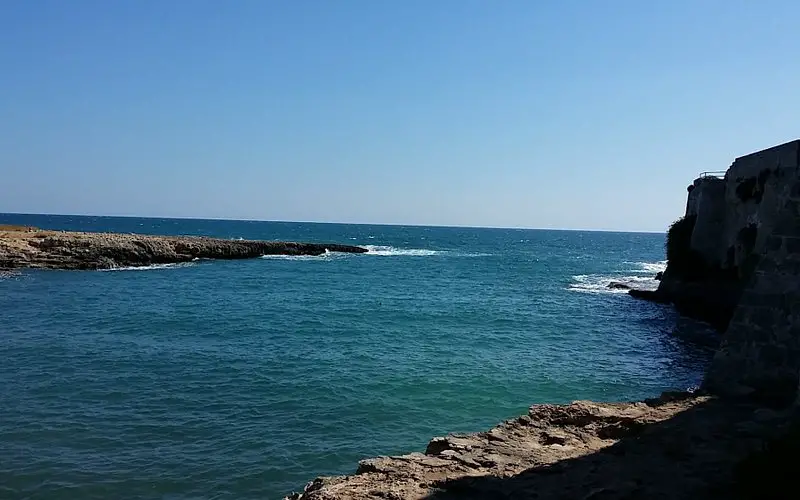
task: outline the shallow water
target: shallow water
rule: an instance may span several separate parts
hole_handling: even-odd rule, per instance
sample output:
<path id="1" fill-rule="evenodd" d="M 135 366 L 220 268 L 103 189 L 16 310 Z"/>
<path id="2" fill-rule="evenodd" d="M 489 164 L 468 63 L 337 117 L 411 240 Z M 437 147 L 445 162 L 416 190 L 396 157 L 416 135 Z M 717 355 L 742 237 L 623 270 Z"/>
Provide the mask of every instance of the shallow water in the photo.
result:
<path id="1" fill-rule="evenodd" d="M 229 238 L 323 241 L 369 245 L 370 254 L 264 258 L 244 261 L 204 261 L 139 270 L 91 271 L 30 271 L 0 277 L 0 498 L 279 498 L 320 474 L 351 473 L 361 457 L 423 450 L 429 438 L 451 431 L 479 431 L 525 411 L 531 403 L 579 400 L 631 400 L 697 385 L 714 343 L 696 324 L 679 320 L 670 308 L 635 300 L 607 287 L 611 281 L 654 287 L 653 274 L 662 267 L 664 234 L 650 234 L 86 217 L 0 215 L 0 223 L 25 224 L 55 229 L 201 235 Z"/>

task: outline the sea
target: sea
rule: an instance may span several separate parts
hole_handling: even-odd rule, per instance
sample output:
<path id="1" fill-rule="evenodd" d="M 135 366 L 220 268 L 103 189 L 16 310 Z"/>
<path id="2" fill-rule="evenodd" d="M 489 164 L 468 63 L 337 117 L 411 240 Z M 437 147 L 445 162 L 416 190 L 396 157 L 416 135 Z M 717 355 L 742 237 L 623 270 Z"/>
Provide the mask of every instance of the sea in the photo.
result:
<path id="1" fill-rule="evenodd" d="M 525 412 L 531 404 L 579 400 L 630 401 L 698 386 L 717 339 L 705 326 L 679 317 L 671 307 L 635 300 L 612 282 L 648 289 L 658 285 L 653 276 L 665 267 L 664 234 L 211 220 L 0 214 L 0 224 L 18 224 L 50 229 L 356 244 L 370 249 L 364 256 L 330 253 L 318 257 L 274 256 L 241 261 L 202 260 L 189 263 L 98 271 L 27 270 L 0 275 L 0 499 L 76 499 L 139 498 L 192 499 L 279 499 L 318 476 L 352 473 L 363 457 L 423 451 L 430 438 L 452 432 L 479 432 Z"/>

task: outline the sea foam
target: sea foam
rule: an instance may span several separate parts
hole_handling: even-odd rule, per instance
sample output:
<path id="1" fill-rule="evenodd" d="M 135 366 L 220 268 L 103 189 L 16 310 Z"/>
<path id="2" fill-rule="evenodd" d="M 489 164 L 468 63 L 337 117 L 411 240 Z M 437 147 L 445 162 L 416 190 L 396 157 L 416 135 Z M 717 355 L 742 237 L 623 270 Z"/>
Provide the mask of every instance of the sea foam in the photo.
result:
<path id="1" fill-rule="evenodd" d="M 569 285 L 567 290 L 586 293 L 595 293 L 626 294 L 629 289 L 650 290 L 655 290 L 659 282 L 651 277 L 637 276 L 620 276 L 592 274 L 588 275 L 577 275 L 572 277 L 573 281 Z M 616 288 L 609 286 L 613 283 L 618 283 L 626 286 L 629 288 Z"/>
<path id="2" fill-rule="evenodd" d="M 430 256 L 442 254 L 444 252 L 435 250 L 423 249 L 416 249 L 398 248 L 390 246 L 380 245 L 363 245 L 369 252 L 365 255 L 382 256 Z"/>
<path id="3" fill-rule="evenodd" d="M 120 271 L 141 271 L 156 270 L 173 269 L 193 266 L 198 259 L 195 259 L 190 262 L 175 263 L 159 264 L 155 264 L 143 266 L 125 266 L 106 269 L 101 269 L 99 270 L 105 272 Z"/>
<path id="4" fill-rule="evenodd" d="M 656 273 L 665 271 L 667 266 L 667 262 L 665 259 L 664 261 L 652 262 L 624 262 L 628 264 L 635 266 L 630 272 L 639 273 L 650 273 L 654 274 Z"/>

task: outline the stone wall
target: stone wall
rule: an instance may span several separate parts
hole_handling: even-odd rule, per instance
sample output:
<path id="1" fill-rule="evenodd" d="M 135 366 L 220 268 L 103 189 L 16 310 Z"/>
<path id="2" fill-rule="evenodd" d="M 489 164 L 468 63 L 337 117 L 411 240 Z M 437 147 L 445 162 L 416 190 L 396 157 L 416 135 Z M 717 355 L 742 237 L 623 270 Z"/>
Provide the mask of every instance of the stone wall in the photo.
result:
<path id="1" fill-rule="evenodd" d="M 800 167 L 800 139 L 776 147 L 737 158 L 725 174 L 724 179 L 704 177 L 695 180 L 689 191 L 686 210 L 691 233 L 688 238 L 671 239 L 672 228 L 667 239 L 679 243 L 671 244 L 671 260 L 656 291 L 631 291 L 631 295 L 644 299 L 673 304 L 682 314 L 708 322 L 721 331 L 726 330 L 739 302 L 739 298 L 779 218 L 793 182 L 798 179 Z"/>
<path id="2" fill-rule="evenodd" d="M 687 199 L 686 216 L 696 216 L 696 226 L 691 238 L 691 249 L 701 255 L 710 266 L 726 269 L 741 268 L 751 255 L 760 253 L 779 215 L 779 210 L 787 194 L 788 180 L 793 178 L 800 164 L 800 140 L 787 143 L 737 158 L 729 168 L 724 178 L 704 177 L 696 179 L 690 187 Z"/>
<path id="3" fill-rule="evenodd" d="M 687 204 L 687 216 L 696 215 L 695 228 L 690 239 L 690 248 L 701 255 L 708 264 L 718 267 L 722 265 L 722 254 L 720 246 L 720 242 L 724 240 L 724 235 L 727 210 L 725 201 L 726 183 L 724 179 L 713 177 L 706 177 L 695 180 L 693 189 L 689 194 L 689 200 Z"/>
<path id="4" fill-rule="evenodd" d="M 775 191 L 776 199 L 783 199 L 772 211 L 777 214 L 766 237 L 756 266 L 741 297 L 740 301 L 704 381 L 704 387 L 712 392 L 730 395 L 754 395 L 776 403 L 786 403 L 798 398 L 800 375 L 800 178 L 795 170 L 792 176 L 784 175 L 784 188 Z"/>
<path id="5" fill-rule="evenodd" d="M 732 164 L 725 176 L 724 211 L 724 228 L 721 232 L 722 237 L 718 242 L 718 249 L 714 261 L 721 263 L 723 268 L 740 268 L 746 265 L 749 256 L 761 254 L 766 240 L 780 216 L 780 210 L 787 196 L 787 190 L 800 164 L 800 141 L 793 141 L 738 158 Z"/>

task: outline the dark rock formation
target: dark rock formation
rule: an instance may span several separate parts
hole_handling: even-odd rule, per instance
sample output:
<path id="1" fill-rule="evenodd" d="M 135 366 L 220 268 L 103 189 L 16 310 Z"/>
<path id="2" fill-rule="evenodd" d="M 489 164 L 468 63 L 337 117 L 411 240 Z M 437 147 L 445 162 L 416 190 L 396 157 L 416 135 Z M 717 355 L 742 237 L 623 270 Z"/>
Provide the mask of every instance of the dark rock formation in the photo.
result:
<path id="1" fill-rule="evenodd" d="M 708 322 L 721 331 L 726 331 L 744 289 L 758 264 L 759 258 L 789 196 L 790 186 L 797 177 L 800 166 L 800 140 L 738 158 L 726 173 L 724 178 L 702 177 L 694 181 L 688 195 L 686 215 L 669 228 L 666 245 L 668 265 L 656 292 L 631 291 L 631 295 L 638 298 L 673 304 L 681 314 Z"/>
<path id="2" fill-rule="evenodd" d="M 39 231 L 0 231 L 0 268 L 95 269 L 187 262 L 197 258 L 214 259 L 243 259 L 269 255 L 320 255 L 326 252 L 365 253 L 367 249 L 348 245 L 263 241 L 229 240 L 201 237 L 175 236 L 157 236 L 105 233 L 86 233 Z"/>
<path id="3" fill-rule="evenodd" d="M 633 289 L 628 292 L 631 296 L 636 298 L 664 304 L 672 304 L 682 315 L 708 323 L 720 332 L 724 332 L 728 325 L 742 293 L 742 285 L 728 282 L 682 282 L 674 288 L 665 288 L 661 286 L 656 290 L 639 290 Z M 666 277 L 661 282 L 668 281 Z"/>
<path id="4" fill-rule="evenodd" d="M 624 283 L 611 281 L 608 286 L 609 289 L 630 290 L 631 288 L 630 286 Z"/>

